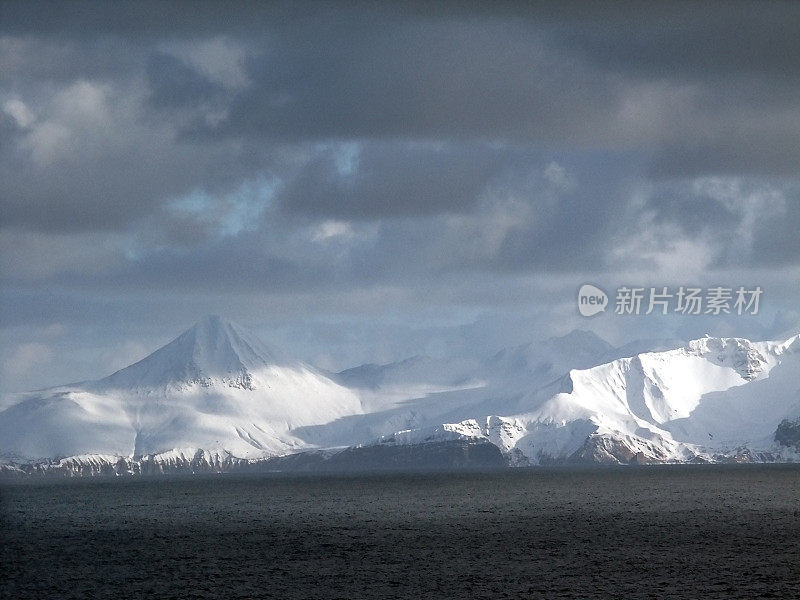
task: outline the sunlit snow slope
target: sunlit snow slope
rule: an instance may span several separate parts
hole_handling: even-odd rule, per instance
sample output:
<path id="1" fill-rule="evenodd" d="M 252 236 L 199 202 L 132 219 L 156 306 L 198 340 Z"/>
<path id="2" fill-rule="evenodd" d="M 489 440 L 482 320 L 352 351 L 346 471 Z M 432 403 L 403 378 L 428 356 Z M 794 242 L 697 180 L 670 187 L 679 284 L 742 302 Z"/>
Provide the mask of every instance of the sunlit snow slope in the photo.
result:
<path id="1" fill-rule="evenodd" d="M 7 463 L 76 456 L 70 464 L 106 465 L 124 457 L 128 466 L 140 458 L 179 465 L 198 461 L 217 469 L 238 459 L 259 459 L 304 451 L 360 445 L 364 448 L 428 443 L 475 442 L 496 444 L 511 465 L 569 462 L 611 463 L 740 460 L 799 460 L 796 447 L 776 442 L 776 429 L 783 423 L 783 438 L 790 440 L 800 432 L 800 335 L 773 342 L 752 342 L 739 338 L 704 338 L 681 345 L 669 341 L 638 343 L 617 350 L 592 333 L 579 331 L 564 336 L 501 351 L 484 362 L 417 357 L 389 365 L 365 365 L 333 375 L 271 351 L 241 327 L 217 317 L 208 317 L 145 359 L 103 379 L 28 393 L 0 414 L 0 455 Z M 640 353 L 625 356 L 632 347 Z"/>
<path id="2" fill-rule="evenodd" d="M 66 456 L 90 453 L 132 456 L 152 454 L 183 448 L 223 450 L 240 457 L 282 453 L 303 445 L 291 432 L 294 428 L 330 422 L 338 417 L 362 411 L 358 395 L 309 366 L 281 358 L 237 325 L 212 315 L 141 361 L 100 380 L 32 393 L 0 414 L 0 450 L 6 456 L 32 458 Z"/>
<path id="3" fill-rule="evenodd" d="M 492 400 L 463 405 L 448 415 L 452 418 L 391 436 L 382 443 L 396 443 L 412 439 L 461 436 L 486 438 L 499 446 L 518 462 L 535 463 L 563 460 L 594 462 L 654 462 L 733 459 L 779 460 L 796 457 L 790 449 L 777 445 L 774 434 L 780 422 L 800 417 L 800 335 L 781 342 L 753 342 L 738 338 L 703 338 L 676 349 L 621 358 L 589 368 L 573 369 L 549 384 L 522 389 L 508 388 L 508 379 L 490 381 L 480 397 Z"/>

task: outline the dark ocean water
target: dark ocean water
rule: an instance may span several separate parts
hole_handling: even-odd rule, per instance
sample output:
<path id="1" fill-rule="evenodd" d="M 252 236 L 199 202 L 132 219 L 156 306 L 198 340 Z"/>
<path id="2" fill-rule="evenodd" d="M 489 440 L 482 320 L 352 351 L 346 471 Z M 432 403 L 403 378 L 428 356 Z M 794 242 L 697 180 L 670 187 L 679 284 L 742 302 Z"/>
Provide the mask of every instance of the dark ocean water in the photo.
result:
<path id="1" fill-rule="evenodd" d="M 686 466 L 631 468 L 597 471 L 521 470 L 487 473 L 234 477 L 143 480 L 91 480 L 0 486 L 0 597 L 12 599 L 69 598 L 663 598 L 710 599 L 800 598 L 800 466 L 734 467 Z"/>

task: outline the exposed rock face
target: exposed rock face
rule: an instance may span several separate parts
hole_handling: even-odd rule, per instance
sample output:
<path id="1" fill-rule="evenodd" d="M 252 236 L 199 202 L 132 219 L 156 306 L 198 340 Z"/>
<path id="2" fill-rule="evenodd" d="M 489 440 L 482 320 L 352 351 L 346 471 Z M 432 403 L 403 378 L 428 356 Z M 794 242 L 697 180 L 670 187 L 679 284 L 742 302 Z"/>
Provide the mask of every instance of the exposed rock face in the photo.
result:
<path id="1" fill-rule="evenodd" d="M 768 369 L 768 360 L 757 347 L 747 340 L 739 338 L 703 338 L 698 340 L 692 340 L 687 346 L 688 351 L 703 356 L 707 356 L 718 364 L 730 364 L 746 381 L 751 381 Z"/>
<path id="2" fill-rule="evenodd" d="M 487 441 L 453 440 L 420 444 L 398 445 L 383 444 L 348 448 L 326 458 L 314 465 L 307 465 L 307 470 L 337 471 L 358 470 L 463 469 L 508 468 L 508 461 L 497 446 Z"/>
<path id="3" fill-rule="evenodd" d="M 570 456 L 565 462 L 601 465 L 634 464 L 654 464 L 668 462 L 670 457 L 653 444 L 647 444 L 640 449 L 622 439 L 606 434 L 592 434 L 586 440 L 582 447 Z"/>
<path id="4" fill-rule="evenodd" d="M 778 426 L 775 432 L 774 438 L 781 446 L 785 446 L 800 451 L 800 418 L 793 421 L 791 421 L 784 419 Z"/>

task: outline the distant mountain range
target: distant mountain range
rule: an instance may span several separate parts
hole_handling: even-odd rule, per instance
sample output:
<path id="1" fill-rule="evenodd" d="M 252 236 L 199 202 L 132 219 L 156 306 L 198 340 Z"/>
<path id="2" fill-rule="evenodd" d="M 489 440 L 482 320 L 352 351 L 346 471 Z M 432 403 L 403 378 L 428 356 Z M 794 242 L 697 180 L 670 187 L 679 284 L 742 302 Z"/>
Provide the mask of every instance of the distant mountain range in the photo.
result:
<path id="1" fill-rule="evenodd" d="M 40 474 L 64 475 L 277 470 L 491 467 L 572 463 L 605 464 L 754 461 L 763 462 L 800 460 L 800 336 L 760 343 L 738 338 L 703 338 L 685 343 L 667 340 L 615 348 L 586 330 L 505 350 L 485 361 L 416 357 L 385 365 L 368 364 L 338 373 L 326 372 L 270 349 L 243 327 L 211 315 L 144 359 L 105 378 L 23 394 L 0 414 L 0 472 L 9 475 Z"/>

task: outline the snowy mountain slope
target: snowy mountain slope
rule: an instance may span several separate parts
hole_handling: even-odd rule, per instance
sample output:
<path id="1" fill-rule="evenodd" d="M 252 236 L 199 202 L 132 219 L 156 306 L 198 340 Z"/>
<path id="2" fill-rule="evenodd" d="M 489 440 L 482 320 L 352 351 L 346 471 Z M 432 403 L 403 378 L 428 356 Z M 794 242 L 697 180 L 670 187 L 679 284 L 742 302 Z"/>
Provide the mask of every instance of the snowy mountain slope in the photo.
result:
<path id="1" fill-rule="evenodd" d="M 588 367 L 599 364 L 615 353 L 615 349 L 592 332 L 575 331 L 567 335 L 503 350 L 482 362 L 463 359 L 436 359 L 428 357 L 417 357 L 385 365 L 366 365 L 338 373 L 339 382 L 358 388 L 365 410 L 363 414 L 346 417 L 335 423 L 303 428 L 296 433 L 311 443 L 322 445 L 342 445 L 366 442 L 391 435 L 395 432 L 423 427 L 437 427 L 446 421 L 454 422 L 494 414 L 509 414 L 519 410 L 518 405 L 526 392 L 535 389 L 541 393 L 558 389 L 557 382 L 572 366 Z"/>
<path id="2" fill-rule="evenodd" d="M 430 375 L 419 369 L 407 369 L 403 363 L 370 368 L 371 373 L 390 371 L 394 374 L 402 373 L 405 379 L 395 376 L 387 387 L 380 378 L 373 377 L 369 391 L 371 407 L 365 414 L 348 416 L 335 423 L 303 428 L 295 433 L 308 441 L 321 445 L 341 445 L 397 438 L 394 433 L 412 430 L 427 432 L 451 431 L 466 436 L 474 434 L 473 423 L 480 423 L 485 437 L 509 453 L 517 446 L 517 439 L 529 455 L 532 443 L 536 453 L 562 456 L 567 449 L 577 450 L 589 434 L 600 430 L 599 425 L 613 423 L 617 429 L 637 431 L 648 426 L 647 422 L 624 410 L 616 400 L 594 406 L 590 393 L 585 399 L 579 395 L 563 398 L 558 394 L 572 391 L 572 382 L 567 376 L 573 366 L 588 370 L 598 365 L 600 372 L 589 376 L 603 380 L 614 376 L 621 364 L 613 360 L 626 350 L 614 348 L 591 332 L 575 331 L 568 335 L 500 351 L 477 368 L 478 378 L 451 377 L 449 390 L 427 389 L 425 394 L 413 395 L 409 392 L 420 389 L 431 382 Z M 437 361 L 445 374 L 439 373 L 439 382 L 449 372 L 447 361 Z M 656 427 L 649 435 L 664 436 L 668 433 Z M 458 381 L 475 383 L 459 389 Z M 563 429 L 560 421 L 576 424 Z M 609 432 L 617 430 L 608 425 L 603 431 Z"/>
<path id="3" fill-rule="evenodd" d="M 484 371 L 488 377 L 504 381 L 526 379 L 542 383 L 547 383 L 562 376 L 571 369 L 591 367 L 611 359 L 615 349 L 591 331 L 576 330 L 566 335 L 502 350 L 486 361 Z"/>
<path id="4" fill-rule="evenodd" d="M 773 443 L 776 425 L 785 419 L 790 420 L 800 417 L 800 336 L 796 336 L 777 346 L 763 348 L 765 358 L 770 362 L 777 361 L 767 372 L 763 371 L 747 383 L 722 391 L 709 392 L 702 397 L 690 415 L 673 420 L 663 425 L 675 438 L 699 445 L 728 451 L 738 446 L 765 448 Z"/>
<path id="5" fill-rule="evenodd" d="M 409 458 L 403 447 L 416 446 L 415 461 L 429 448 L 433 456 L 454 459 L 486 443 L 498 448 L 510 465 L 568 462 L 613 463 L 744 459 L 771 460 L 800 459 L 791 445 L 778 445 L 774 433 L 782 422 L 789 440 L 800 417 L 800 335 L 778 342 L 753 342 L 738 338 L 702 338 L 675 348 L 623 356 L 632 347 L 613 348 L 592 333 L 582 332 L 502 351 L 484 362 L 417 357 L 388 365 L 366 365 L 331 375 L 272 351 L 241 327 L 218 317 L 208 317 L 146 358 L 103 379 L 15 396 L 17 402 L 0 413 L 0 456 L 6 460 L 39 462 L 25 471 L 70 474 L 171 472 L 245 469 L 255 460 L 281 468 L 315 468 L 346 448 L 358 448 L 339 461 L 349 466 Z M 274 462 L 278 456 L 308 452 L 307 458 Z"/>
<path id="6" fill-rule="evenodd" d="M 800 337 L 778 342 L 752 342 L 737 338 L 705 338 L 690 342 L 682 348 L 619 359 L 587 369 L 573 369 L 556 384 L 524 393 L 517 403 L 518 411 L 468 416 L 457 423 L 439 424 L 446 430 L 489 439 L 509 453 L 514 452 L 534 463 L 600 453 L 606 460 L 678 461 L 736 453 L 744 447 L 757 452 L 782 454 L 774 439 L 774 433 L 780 421 L 800 416 Z M 428 423 L 427 428 L 436 430 L 437 425 Z M 502 428 L 502 435 L 497 434 L 498 422 Z"/>
<path id="7" fill-rule="evenodd" d="M 141 361 L 104 379 L 32 393 L 0 414 L 0 452 L 6 456 L 35 458 L 94 453 L 128 456 L 155 454 L 176 449 L 205 449 L 228 452 L 240 457 L 286 452 L 305 444 L 290 432 L 296 427 L 329 422 L 339 417 L 363 411 L 357 394 L 338 384 L 308 365 L 278 357 L 238 326 L 217 317 L 208 317 L 173 341 Z"/>
<path id="8" fill-rule="evenodd" d="M 411 382 L 417 382 L 441 388 L 450 388 L 465 385 L 469 386 L 479 367 L 479 362 L 468 359 L 446 359 L 423 356 L 414 356 L 401 361 L 382 365 L 366 364 L 337 373 L 337 379 L 350 387 L 369 389 L 405 387 Z"/>
<path id="9" fill-rule="evenodd" d="M 288 360 L 266 346 L 259 340 L 241 327 L 216 315 L 210 315 L 169 343 L 144 359 L 92 384 L 97 389 L 128 389 L 162 387 L 179 389 L 195 385 L 208 386 L 221 383 L 233 387 L 248 389 L 252 388 L 251 375 L 273 365 L 287 364 Z"/>
<path id="10" fill-rule="evenodd" d="M 422 356 L 415 356 L 398 362 L 380 365 L 367 364 L 340 372 L 333 376 L 335 380 L 345 386 L 358 390 L 365 412 L 376 412 L 389 409 L 405 401 L 426 397 L 432 394 L 453 390 L 464 390 L 482 387 L 486 384 L 480 377 L 480 362 L 468 359 L 447 359 Z"/>

